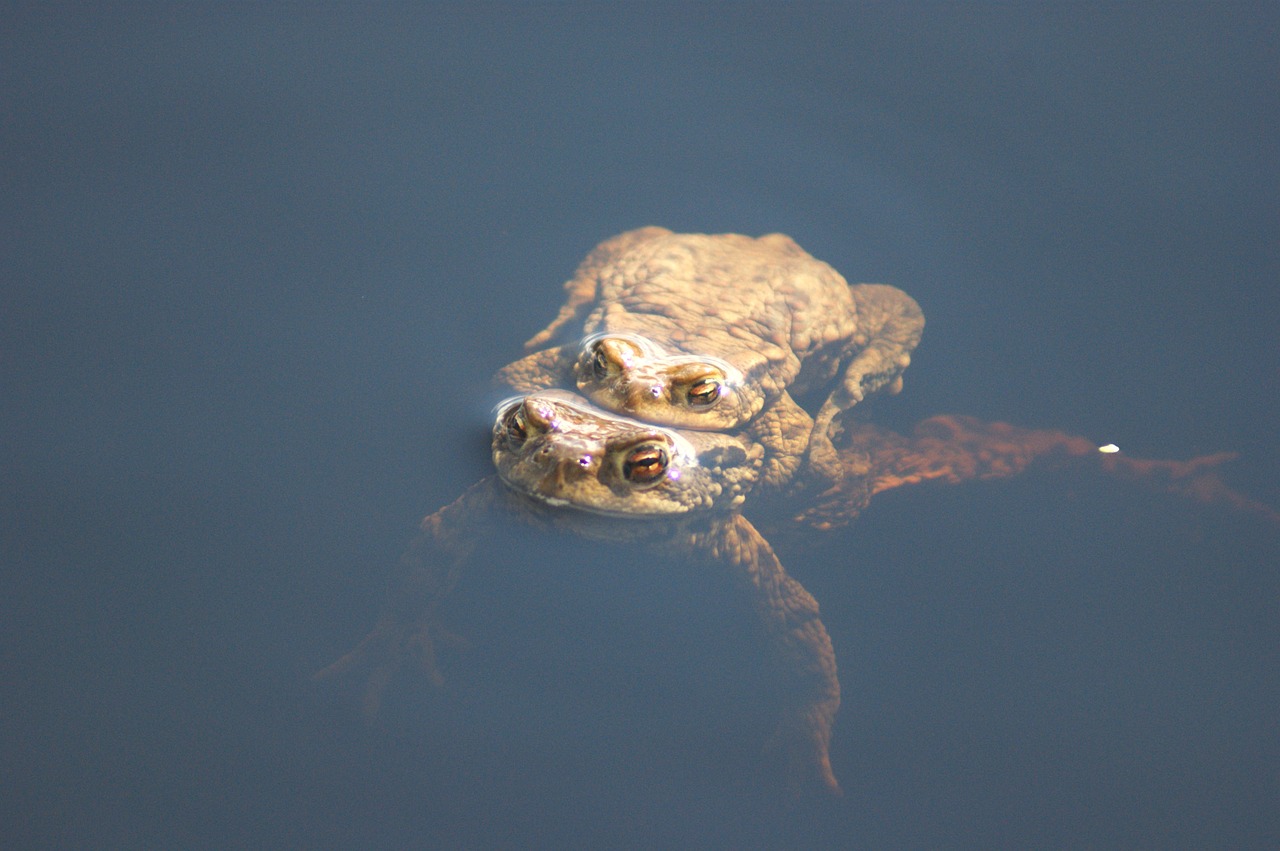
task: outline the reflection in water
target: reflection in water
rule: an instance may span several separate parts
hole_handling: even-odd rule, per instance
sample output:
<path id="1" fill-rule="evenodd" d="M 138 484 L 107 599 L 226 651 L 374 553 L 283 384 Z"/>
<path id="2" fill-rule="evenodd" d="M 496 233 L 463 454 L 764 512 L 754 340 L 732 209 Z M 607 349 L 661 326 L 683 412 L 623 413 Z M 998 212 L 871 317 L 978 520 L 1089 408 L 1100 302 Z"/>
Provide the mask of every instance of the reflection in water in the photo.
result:
<path id="1" fill-rule="evenodd" d="M 774 660 L 787 678 L 788 700 L 768 747 L 786 762 L 787 779 L 796 792 L 809 787 L 839 793 L 828 755 L 831 728 L 840 700 L 834 653 L 813 597 L 786 572 L 772 548 L 742 513 L 784 495 L 797 523 L 820 529 L 834 529 L 851 521 L 876 494 L 906 485 L 1012 477 L 1032 468 L 1091 467 L 1138 485 L 1251 514 L 1270 524 L 1280 524 L 1280 513 L 1229 488 L 1218 470 L 1233 455 L 1222 453 L 1183 461 L 1134 458 L 1102 449 L 1087 439 L 1058 431 L 1026 429 L 959 416 L 938 416 L 922 422 L 909 437 L 866 424 L 850 424 L 837 439 L 842 476 L 836 484 L 796 490 L 796 482 L 760 486 L 747 470 L 759 457 L 725 451 L 724 437 L 698 449 L 700 472 L 723 490 L 723 498 L 671 519 L 606 516 L 530 497 L 516 487 L 542 498 L 584 477 L 626 495 L 626 483 L 604 481 L 617 468 L 606 462 L 611 451 L 632 452 L 640 438 L 654 445 L 654 428 L 542 397 L 532 407 L 540 411 L 541 433 L 531 436 L 532 423 L 522 420 L 517 430 L 502 416 L 495 428 L 495 459 L 503 452 L 538 456 L 542 474 L 533 479 L 508 476 L 508 487 L 496 476 L 481 481 L 451 504 L 426 517 L 403 559 L 404 579 L 372 631 L 355 649 L 316 675 L 326 681 L 366 671 L 364 710 L 374 714 L 391 677 L 407 662 L 420 667 L 437 685 L 443 680 L 436 662 L 436 646 L 458 640 L 441 629 L 440 610 L 476 545 L 498 525 L 514 521 L 569 530 L 592 538 L 643 543 L 656 554 L 716 565 L 750 600 L 767 636 Z M 664 478 L 661 487 L 702 489 L 695 474 Z M 640 495 L 654 485 L 646 472 L 645 488 L 633 492 Z"/>

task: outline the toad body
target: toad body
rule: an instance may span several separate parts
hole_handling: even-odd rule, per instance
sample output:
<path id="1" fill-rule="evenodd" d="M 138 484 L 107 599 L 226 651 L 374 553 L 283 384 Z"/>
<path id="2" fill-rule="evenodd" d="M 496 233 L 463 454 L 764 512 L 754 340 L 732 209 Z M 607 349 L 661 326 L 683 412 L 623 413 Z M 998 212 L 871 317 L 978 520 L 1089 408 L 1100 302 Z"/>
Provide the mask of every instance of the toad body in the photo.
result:
<path id="1" fill-rule="evenodd" d="M 567 301 L 551 324 L 525 344 L 533 353 L 501 370 L 498 378 L 519 392 L 574 386 L 603 408 L 655 424 L 702 430 L 738 429 L 756 420 L 756 436 L 788 455 L 798 440 L 830 479 L 840 474 L 831 442 L 832 420 L 876 390 L 896 392 L 925 325 L 919 306 L 901 290 L 881 284 L 849 284 L 834 268 L 808 254 L 788 236 L 775 233 L 756 238 L 735 234 L 678 234 L 656 226 L 612 236 L 591 251 L 565 286 Z M 819 400 L 812 416 L 796 402 L 796 398 Z"/>

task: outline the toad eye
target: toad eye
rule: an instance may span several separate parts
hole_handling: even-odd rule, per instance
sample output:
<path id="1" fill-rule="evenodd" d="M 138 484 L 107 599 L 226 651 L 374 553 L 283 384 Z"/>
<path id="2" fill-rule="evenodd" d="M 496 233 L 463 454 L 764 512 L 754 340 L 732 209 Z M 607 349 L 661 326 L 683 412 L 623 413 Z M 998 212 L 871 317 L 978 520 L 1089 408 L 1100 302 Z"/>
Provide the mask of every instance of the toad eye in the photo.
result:
<path id="1" fill-rule="evenodd" d="M 601 380 L 607 377 L 610 372 L 610 361 L 606 353 L 600 344 L 596 344 L 594 348 L 591 364 L 592 373 L 596 379 Z"/>
<path id="2" fill-rule="evenodd" d="M 705 378 L 695 382 L 688 390 L 688 402 L 693 407 L 709 407 L 719 400 L 721 393 L 721 386 L 719 382 L 710 378 Z"/>
<path id="3" fill-rule="evenodd" d="M 516 444 L 523 443 L 528 435 L 527 423 L 524 414 L 523 405 L 515 405 L 503 418 L 504 433 L 507 439 Z"/>
<path id="4" fill-rule="evenodd" d="M 625 478 L 633 484 L 644 485 L 652 484 L 658 481 L 666 472 L 669 462 L 668 456 L 665 450 L 658 446 L 650 445 L 643 445 L 632 450 L 628 453 L 623 464 L 623 473 Z"/>

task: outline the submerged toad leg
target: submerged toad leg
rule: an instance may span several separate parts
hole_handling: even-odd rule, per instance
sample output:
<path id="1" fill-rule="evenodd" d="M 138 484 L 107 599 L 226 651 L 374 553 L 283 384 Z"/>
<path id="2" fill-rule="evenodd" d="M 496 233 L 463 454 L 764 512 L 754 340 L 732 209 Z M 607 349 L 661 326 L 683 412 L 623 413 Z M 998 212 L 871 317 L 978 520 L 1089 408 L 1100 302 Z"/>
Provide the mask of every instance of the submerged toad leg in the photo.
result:
<path id="1" fill-rule="evenodd" d="M 1273 524 L 1280 524 L 1280 512 L 1229 487 L 1217 470 L 1235 455 L 1222 453 L 1185 460 L 1156 460 L 1100 452 L 1093 440 L 1059 431 L 1026 429 L 999 422 L 985 422 L 968 416 L 935 416 L 918 424 L 909 437 L 861 423 L 846 429 L 841 441 L 849 444 L 838 452 L 847 475 L 814 505 L 794 518 L 819 528 L 832 528 L 849 522 L 875 494 L 899 487 L 932 481 L 957 482 L 1014 477 L 1032 466 L 1097 465 L 1103 472 L 1163 491 L 1206 503 L 1223 505 L 1258 517 Z"/>
<path id="2" fill-rule="evenodd" d="M 489 518 L 496 503 L 508 496 L 496 476 L 490 476 L 468 489 L 457 500 L 423 519 L 419 532 L 401 558 L 401 576 L 373 629 L 356 647 L 314 675 L 315 682 L 333 682 L 363 670 L 369 671 L 361 707 L 367 718 L 376 714 L 388 682 L 405 663 L 416 662 L 434 684 L 440 685 L 443 681 L 437 665 L 436 648 L 441 641 L 458 641 L 439 625 L 437 607 L 457 583 L 459 566 L 469 556 L 480 536 L 480 527 Z"/>
<path id="3" fill-rule="evenodd" d="M 744 517 L 735 514 L 716 522 L 710 530 L 692 533 L 693 546 L 707 549 L 733 568 L 735 582 L 746 590 L 765 629 L 772 652 L 792 684 L 784 714 L 769 742 L 769 748 L 778 750 L 787 761 L 789 778 L 796 792 L 815 785 L 837 795 L 841 791 L 830 764 L 829 745 L 833 720 L 841 701 L 835 655 L 829 635 L 820 618 L 818 603 L 802 585 L 787 574 L 770 545 Z"/>

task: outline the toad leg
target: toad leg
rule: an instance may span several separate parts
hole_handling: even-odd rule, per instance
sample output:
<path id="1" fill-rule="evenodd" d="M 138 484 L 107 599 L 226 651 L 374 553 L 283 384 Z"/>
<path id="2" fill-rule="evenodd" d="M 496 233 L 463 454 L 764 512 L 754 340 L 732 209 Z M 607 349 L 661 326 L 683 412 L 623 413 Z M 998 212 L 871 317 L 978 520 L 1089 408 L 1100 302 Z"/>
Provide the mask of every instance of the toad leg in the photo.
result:
<path id="1" fill-rule="evenodd" d="M 787 574 L 770 545 L 744 516 L 733 515 L 716 524 L 712 530 L 694 534 L 694 544 L 705 547 L 733 568 L 734 581 L 749 594 L 754 608 L 765 628 L 771 652 L 792 684 L 784 713 L 769 741 L 769 749 L 779 751 L 786 759 L 789 779 L 796 792 L 815 785 L 837 795 L 841 792 L 830 763 L 829 746 L 833 720 L 841 701 L 835 655 L 829 635 L 820 618 L 818 604 L 803 586 Z"/>
<path id="2" fill-rule="evenodd" d="M 918 305 L 910 296 L 894 287 L 880 284 L 859 284 L 850 286 L 858 311 L 860 348 L 844 368 L 838 385 L 826 400 L 815 418 L 809 456 L 827 465 L 835 464 L 835 451 L 831 444 L 833 420 L 838 414 L 860 402 L 868 395 L 883 390 L 895 394 L 901 390 L 903 373 L 910 363 L 911 354 L 920 341 L 924 326 L 924 317 Z"/>
<path id="3" fill-rule="evenodd" d="M 366 718 L 377 714 L 386 685 L 406 663 L 415 662 L 436 686 L 444 681 L 437 666 L 436 649 L 441 642 L 460 642 L 440 626 L 436 609 L 456 584 L 460 565 L 469 556 L 481 534 L 480 528 L 497 501 L 505 498 L 505 490 L 494 475 L 469 488 L 457 500 L 423 519 L 417 535 L 401 558 L 401 573 L 374 628 L 354 649 L 312 676 L 317 682 L 335 682 L 362 670 L 369 671 L 361 706 Z"/>

